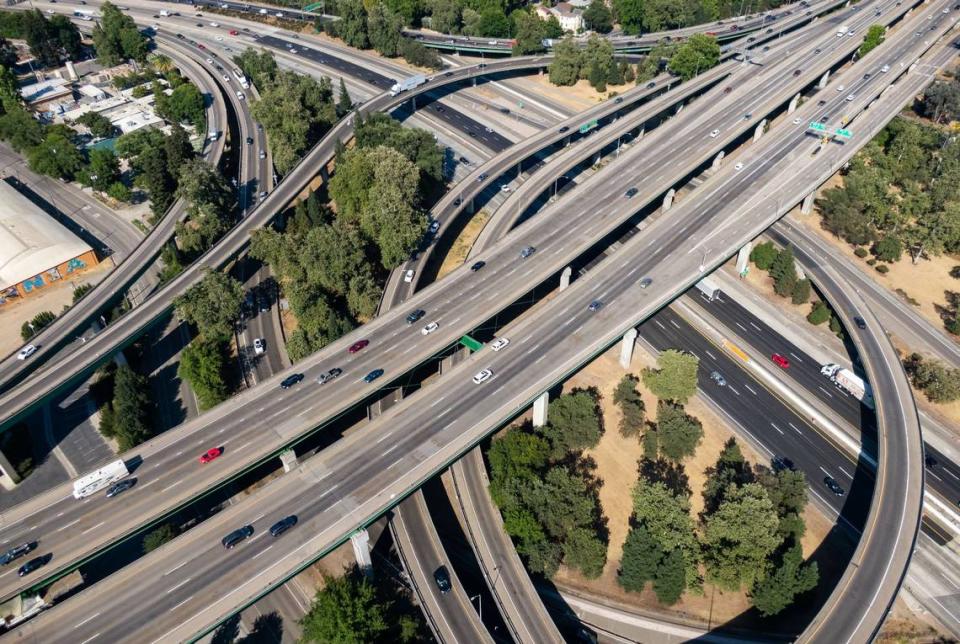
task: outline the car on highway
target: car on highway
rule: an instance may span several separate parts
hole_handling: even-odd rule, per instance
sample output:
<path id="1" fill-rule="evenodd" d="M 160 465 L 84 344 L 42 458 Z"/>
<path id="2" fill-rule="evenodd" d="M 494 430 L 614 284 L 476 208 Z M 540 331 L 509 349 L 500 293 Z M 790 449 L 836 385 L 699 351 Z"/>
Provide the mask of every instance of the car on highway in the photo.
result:
<path id="1" fill-rule="evenodd" d="M 258 195 L 260 199 L 264 199 L 267 195 L 267 192 L 265 191 L 260 191 L 259 195 Z"/>
<path id="2" fill-rule="evenodd" d="M 452 589 L 452 585 L 449 574 L 445 566 L 441 566 L 435 570 L 434 575 L 435 583 L 442 594 L 446 594 Z"/>
<path id="3" fill-rule="evenodd" d="M 52 557 L 52 555 L 46 555 L 29 560 L 18 569 L 18 576 L 22 577 L 44 566 Z"/>
<path id="4" fill-rule="evenodd" d="M 536 252 L 536 248 L 532 246 L 525 246 L 520 252 L 520 257 L 525 259 L 529 257 Z"/>
<path id="5" fill-rule="evenodd" d="M 562 126 L 558 131 L 558 133 L 565 133 L 570 130 L 568 126 Z"/>
<path id="6" fill-rule="evenodd" d="M 406 317 L 406 321 L 408 324 L 412 324 L 418 321 L 424 316 L 426 312 L 422 309 L 416 309 L 410 312 Z"/>
<path id="7" fill-rule="evenodd" d="M 259 154 L 259 158 L 261 159 L 265 159 L 266 157 L 266 152 L 263 150 L 261 150 Z"/>
<path id="8" fill-rule="evenodd" d="M 477 178 L 477 182 L 482 182 L 488 177 L 488 173 L 481 173 Z"/>
<path id="9" fill-rule="evenodd" d="M 788 369 L 790 365 L 789 360 L 784 356 L 778 353 L 771 354 L 771 360 L 776 364 L 783 369 Z"/>
<path id="10" fill-rule="evenodd" d="M 616 97 L 615 102 L 615 103 L 619 104 L 623 102 L 623 97 Z"/>
<path id="11" fill-rule="evenodd" d="M 491 378 L 493 374 L 492 370 L 488 369 L 484 369 L 474 375 L 473 380 L 474 384 L 480 384 Z"/>
<path id="12" fill-rule="evenodd" d="M 709 135 L 711 138 L 715 138 L 720 134 L 720 130 L 719 129 L 715 129 L 711 131 Z"/>
<path id="13" fill-rule="evenodd" d="M 224 40 L 223 36 L 217 35 L 219 36 L 216 36 L 215 40 L 219 42 Z"/>
<path id="14" fill-rule="evenodd" d="M 793 462 L 789 459 L 785 457 L 779 456 L 775 456 L 771 462 L 772 468 L 774 471 L 795 470 L 795 466 Z"/>
<path id="15" fill-rule="evenodd" d="M 490 127 L 485 127 L 484 130 L 488 133 L 492 133 L 495 131 Z"/>
<path id="16" fill-rule="evenodd" d="M 838 92 L 842 92 L 845 88 L 845 86 L 841 84 L 836 87 L 836 91 Z"/>
<path id="17" fill-rule="evenodd" d="M 105 495 L 108 498 L 112 498 L 131 488 L 136 484 L 137 480 L 136 478 L 132 478 L 128 479 L 124 479 L 109 487 Z"/>
<path id="18" fill-rule="evenodd" d="M 253 345 L 255 355 L 262 355 L 265 351 L 265 342 L 263 338 L 255 338 Z"/>
<path id="19" fill-rule="evenodd" d="M 321 374 L 317 379 L 317 383 L 321 385 L 325 384 L 336 378 L 342 374 L 342 369 L 338 368 L 331 368 L 328 372 Z"/>
<path id="20" fill-rule="evenodd" d="M 656 86 L 656 83 L 653 81 L 651 81 L 647 83 L 646 88 L 652 88 Z"/>
<path id="21" fill-rule="evenodd" d="M 236 95 L 239 100 L 244 100 L 245 98 L 245 96 L 243 92 L 238 91 L 237 93 L 236 91 Z"/>
<path id="22" fill-rule="evenodd" d="M 724 94 L 728 94 L 732 92 L 732 87 L 730 86 L 728 86 L 724 88 L 723 92 Z"/>
<path id="23" fill-rule="evenodd" d="M 36 352 L 37 348 L 34 344 L 28 344 L 19 351 L 17 355 L 17 360 L 25 360 Z"/>
<path id="24" fill-rule="evenodd" d="M 471 272 L 476 272 L 482 269 L 486 264 L 486 262 L 481 260 L 476 262 L 472 264 L 470 268 Z"/>
<path id="25" fill-rule="evenodd" d="M 246 525 L 228 534 L 221 540 L 222 546 L 226 549 L 231 549 L 255 533 L 252 525 Z"/>
<path id="26" fill-rule="evenodd" d="M 798 125 L 802 123 L 802 120 L 799 116 L 792 121 L 794 125 Z"/>
<path id="27" fill-rule="evenodd" d="M 885 73 L 889 72 L 890 67 L 888 66 L 890 65 L 883 65 L 883 66 L 880 71 L 883 73 Z"/>
<path id="28" fill-rule="evenodd" d="M 254 141 L 253 138 L 248 136 L 247 138 L 246 136 L 246 142 L 248 145 L 252 145 Z"/>
<path id="29" fill-rule="evenodd" d="M 502 337 L 500 338 L 496 338 L 491 342 L 490 346 L 493 351 L 499 351 L 504 348 L 509 344 L 509 339 Z"/>
<path id="30" fill-rule="evenodd" d="M 822 123 L 827 123 L 829 120 L 829 115 L 824 115 L 818 120 Z"/>
<path id="31" fill-rule="evenodd" d="M 422 328 L 421 333 L 423 335 L 428 335 L 433 332 L 439 328 L 439 323 L 434 321 L 434 322 L 429 323 Z"/>
<path id="32" fill-rule="evenodd" d="M 415 269 L 408 269 L 404 275 L 404 283 L 412 283 L 415 276 Z"/>
<path id="33" fill-rule="evenodd" d="M 209 463 L 218 458 L 222 455 L 224 451 L 224 447 L 215 447 L 209 449 L 203 454 L 199 457 L 199 461 L 201 464 L 205 464 Z"/>
<path id="34" fill-rule="evenodd" d="M 363 339 L 354 343 L 348 348 L 348 352 L 352 354 L 358 352 L 369 345 L 369 340 Z"/>
<path id="35" fill-rule="evenodd" d="M 430 224 L 428 231 L 429 234 L 434 235 L 437 233 L 442 223 L 438 220 L 433 220 Z"/>
<path id="36" fill-rule="evenodd" d="M 379 368 L 371 371 L 363 378 L 364 382 L 369 384 L 381 377 L 384 373 L 384 370 Z"/>
<path id="37" fill-rule="evenodd" d="M 734 170 L 738 172 L 742 170 L 744 166 L 744 162 L 739 162 L 734 166 Z"/>
<path id="38" fill-rule="evenodd" d="M 793 76 L 796 77 L 800 76 L 802 72 L 800 71 L 802 70 L 798 69 L 793 71 Z"/>
<path id="39" fill-rule="evenodd" d="M 295 373 L 297 374 L 292 374 L 280 382 L 281 389 L 287 389 L 301 382 L 304 378 L 304 374 L 300 373 Z"/>
<path id="40" fill-rule="evenodd" d="M 649 277 L 645 277 L 640 281 L 639 285 L 641 289 L 645 289 L 649 287 L 652 283 L 653 279 Z"/>
<path id="41" fill-rule="evenodd" d="M 230 36 L 235 36 L 239 35 L 239 33 L 237 30 L 233 29 L 232 29 L 228 32 Z"/>
<path id="42" fill-rule="evenodd" d="M 866 329 L 866 323 L 865 319 L 860 316 L 856 316 L 853 318 L 856 325 L 860 330 Z"/>
<path id="43" fill-rule="evenodd" d="M 727 385 L 725 378 L 717 371 L 711 371 L 710 377 L 717 385 L 722 387 Z"/>
<path id="44" fill-rule="evenodd" d="M 500 191 L 506 193 L 507 193 L 511 192 L 511 188 L 509 185 L 505 184 L 501 184 L 500 187 Z"/>
<path id="45" fill-rule="evenodd" d="M 278 537 L 297 524 L 299 518 L 295 515 L 290 515 L 276 522 L 270 527 L 269 532 L 272 537 Z"/>
<path id="46" fill-rule="evenodd" d="M 211 27 L 218 28 L 220 25 L 216 22 L 211 21 L 209 24 Z"/>
<path id="47" fill-rule="evenodd" d="M 34 550 L 39 545 L 35 542 L 24 543 L 8 550 L 0 556 L 0 565 L 6 565 Z"/>
<path id="48" fill-rule="evenodd" d="M 226 82 L 230 82 L 231 79 L 229 75 L 224 74 L 223 76 L 222 74 L 222 79 Z"/>
<path id="49" fill-rule="evenodd" d="M 637 194 L 638 194 L 638 189 L 635 187 L 630 187 L 624 194 L 625 198 L 629 199 L 633 197 Z"/>
<path id="50" fill-rule="evenodd" d="M 744 115 L 743 120 L 750 120 L 752 117 L 753 116 L 751 112 L 749 112 Z"/>
<path id="51" fill-rule="evenodd" d="M 846 101 L 849 102 L 853 101 L 855 99 L 855 95 L 854 94 L 850 94 L 846 97 Z"/>
<path id="52" fill-rule="evenodd" d="M 831 492 L 837 496 L 844 496 L 845 491 L 833 477 L 829 475 L 824 477 L 823 481 L 825 485 Z"/>
<path id="53" fill-rule="evenodd" d="M 588 310 L 592 312 L 599 311 L 604 305 L 603 301 L 597 300 L 593 300 L 588 306 Z"/>

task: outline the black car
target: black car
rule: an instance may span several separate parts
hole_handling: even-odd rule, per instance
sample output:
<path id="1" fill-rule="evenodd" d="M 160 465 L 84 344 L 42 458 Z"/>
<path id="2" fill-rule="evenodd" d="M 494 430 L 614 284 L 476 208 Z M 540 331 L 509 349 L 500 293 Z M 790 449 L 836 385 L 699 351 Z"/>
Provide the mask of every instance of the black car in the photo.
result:
<path id="1" fill-rule="evenodd" d="M 930 455 L 925 455 L 924 459 L 926 467 L 931 468 L 935 467 L 938 463 L 937 459 Z"/>
<path id="2" fill-rule="evenodd" d="M 564 133 L 570 130 L 568 126 L 562 126 L 558 131 L 558 133 Z"/>
<path id="3" fill-rule="evenodd" d="M 44 566 L 52 558 L 51 554 L 35 558 L 28 561 L 19 568 L 18 572 L 18 576 L 22 577 Z"/>
<path id="4" fill-rule="evenodd" d="M 862 330 L 867 328 L 866 327 L 866 322 L 863 318 L 859 316 L 855 316 L 854 321 L 857 327 Z"/>
<path id="5" fill-rule="evenodd" d="M 624 196 L 628 199 L 632 198 L 633 197 L 638 193 L 638 189 L 635 187 L 631 187 L 625 192 Z"/>
<path id="6" fill-rule="evenodd" d="M 221 542 L 224 548 L 231 549 L 241 542 L 249 537 L 255 532 L 251 525 L 246 525 L 230 533 L 223 538 Z"/>
<path id="7" fill-rule="evenodd" d="M 434 573 L 434 578 L 438 588 L 441 593 L 445 594 L 451 590 L 452 586 L 449 574 L 445 566 L 440 566 Z"/>
<path id="8" fill-rule="evenodd" d="M 648 88 L 652 88 L 656 86 L 656 82 L 655 81 L 651 81 L 647 83 L 646 87 Z"/>
<path id="9" fill-rule="evenodd" d="M 502 108 L 499 108 L 500 113 L 504 114 L 508 114 L 510 113 L 510 109 L 505 107 L 500 107 Z"/>
<path id="10" fill-rule="evenodd" d="M 470 269 L 472 272 L 476 272 L 483 268 L 485 266 L 485 262 L 483 261 L 478 261 L 471 265 Z"/>
<path id="11" fill-rule="evenodd" d="M 366 383 L 371 383 L 383 375 L 384 371 L 383 369 L 375 369 L 368 373 L 362 380 Z"/>
<path id="12" fill-rule="evenodd" d="M 480 182 L 484 181 L 488 176 L 488 174 L 486 173 L 482 173 L 477 177 L 477 181 Z"/>
<path id="13" fill-rule="evenodd" d="M 330 381 L 334 379 L 342 374 L 342 369 L 338 368 L 332 368 L 326 373 L 320 375 L 317 379 L 318 384 L 325 384 Z"/>
<path id="14" fill-rule="evenodd" d="M 304 378 L 304 374 L 300 373 L 296 373 L 298 374 L 293 374 L 284 379 L 280 384 L 282 389 L 287 389 L 301 382 Z"/>
<path id="15" fill-rule="evenodd" d="M 589 311 L 594 312 L 598 311 L 604 306 L 603 302 L 599 300 L 595 300 L 590 303 L 588 307 Z"/>
<path id="16" fill-rule="evenodd" d="M 463 164 L 469 165 L 470 163 L 470 161 L 464 156 L 460 156 L 459 158 L 459 162 Z"/>
<path id="17" fill-rule="evenodd" d="M 623 98 L 621 97 L 616 97 L 615 102 L 616 103 L 618 104 L 623 102 Z"/>
<path id="18" fill-rule="evenodd" d="M 291 515 L 282 519 L 271 526 L 269 530 L 272 537 L 277 537 L 296 525 L 298 521 L 297 515 Z"/>
<path id="19" fill-rule="evenodd" d="M 838 482 L 832 477 L 828 475 L 823 478 L 824 483 L 829 490 L 834 494 L 838 496 L 842 496 L 845 494 L 845 490 L 838 484 Z"/>
<path id="20" fill-rule="evenodd" d="M 248 145 L 252 145 L 253 143 L 254 142 L 252 137 L 248 137 L 246 138 L 246 142 Z"/>
<path id="21" fill-rule="evenodd" d="M 131 478 L 120 481 L 112 486 L 108 489 L 105 496 L 108 498 L 112 498 L 133 487 L 137 481 L 135 478 Z"/>
<path id="22" fill-rule="evenodd" d="M 536 248 L 532 246 L 525 246 L 520 252 L 520 257 L 524 259 L 529 257 L 536 252 Z"/>
<path id="23" fill-rule="evenodd" d="M 30 542 L 15 547 L 0 555 L 0 565 L 6 565 L 37 548 L 37 542 Z"/>
<path id="24" fill-rule="evenodd" d="M 791 471 L 795 469 L 795 465 L 791 460 L 785 457 L 775 456 L 772 460 L 772 469 L 775 471 L 791 470 Z"/>
<path id="25" fill-rule="evenodd" d="M 425 311 L 421 309 L 416 309 L 408 314 L 405 321 L 409 324 L 413 324 L 419 320 L 425 315 Z"/>
<path id="26" fill-rule="evenodd" d="M 460 206 L 462 203 L 462 198 L 458 197 L 454 200 L 454 206 Z"/>
<path id="27" fill-rule="evenodd" d="M 829 120 L 829 115 L 825 115 L 820 118 L 820 122 L 823 123 L 827 123 Z"/>

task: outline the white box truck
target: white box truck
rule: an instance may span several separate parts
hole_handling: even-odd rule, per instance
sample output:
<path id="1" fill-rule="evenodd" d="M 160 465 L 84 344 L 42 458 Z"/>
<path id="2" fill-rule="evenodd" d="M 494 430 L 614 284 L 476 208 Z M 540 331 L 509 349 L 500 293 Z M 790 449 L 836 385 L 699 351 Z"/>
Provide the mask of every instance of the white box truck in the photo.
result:
<path id="1" fill-rule="evenodd" d="M 402 92 L 418 87 L 426 82 L 426 77 L 422 74 L 418 74 L 397 82 L 390 88 L 390 96 L 396 96 Z"/>
<path id="2" fill-rule="evenodd" d="M 696 287 L 708 301 L 712 301 L 716 299 L 720 293 L 720 289 L 709 277 L 705 277 L 696 283 Z"/>
<path id="3" fill-rule="evenodd" d="M 160 16 L 164 17 L 168 17 L 170 16 L 170 12 L 167 10 L 160 10 L 159 13 Z"/>
<path id="4" fill-rule="evenodd" d="M 846 25 L 841 25 L 838 29 L 836 33 L 837 36 L 840 37 L 844 36 L 849 30 L 849 27 Z"/>
<path id="5" fill-rule="evenodd" d="M 822 366 L 821 370 L 821 374 L 827 377 L 839 388 L 853 396 L 865 405 L 871 409 L 875 409 L 875 405 L 871 385 L 851 371 L 836 364 L 827 364 Z"/>
<path id="6" fill-rule="evenodd" d="M 118 459 L 106 465 L 95 471 L 81 477 L 73 482 L 73 496 L 77 499 L 81 499 L 91 495 L 101 490 L 127 476 L 129 472 L 123 460 Z"/>

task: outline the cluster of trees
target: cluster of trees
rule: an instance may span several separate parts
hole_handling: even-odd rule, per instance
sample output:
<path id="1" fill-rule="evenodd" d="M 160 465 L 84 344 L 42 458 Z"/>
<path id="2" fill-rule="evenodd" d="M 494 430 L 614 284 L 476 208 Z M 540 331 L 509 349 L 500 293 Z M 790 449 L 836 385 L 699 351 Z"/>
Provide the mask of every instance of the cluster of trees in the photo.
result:
<path id="1" fill-rule="evenodd" d="M 857 55 L 861 58 L 878 46 L 884 41 L 886 33 L 886 27 L 882 25 L 871 25 L 866 34 L 862 45 L 858 50 Z"/>
<path id="2" fill-rule="evenodd" d="M 234 217 L 235 195 L 231 187 L 223 175 L 214 167 L 199 158 L 192 158 L 179 165 L 179 178 L 175 196 L 187 202 L 187 218 L 177 223 L 176 230 L 177 248 L 188 256 L 190 261 L 201 254 L 215 243 L 231 227 Z"/>
<path id="3" fill-rule="evenodd" d="M 193 84 L 189 82 L 182 82 L 173 87 L 172 93 L 168 95 L 162 91 L 162 87 L 156 80 L 152 85 L 152 92 L 155 98 L 154 108 L 157 114 L 171 123 L 188 123 L 194 126 L 198 132 L 204 132 L 205 116 L 205 99 L 199 89 Z"/>
<path id="4" fill-rule="evenodd" d="M 96 22 L 94 27 L 92 37 L 99 62 L 106 66 L 114 66 L 126 60 L 132 59 L 140 63 L 145 63 L 148 51 L 148 40 L 138 29 L 132 18 L 124 13 L 110 2 L 104 2 L 101 6 L 102 17 Z"/>
<path id="5" fill-rule="evenodd" d="M 685 0 L 612 0 L 612 6 L 615 23 L 619 23 L 626 34 L 636 34 L 674 29 L 723 19 L 742 14 L 744 10 L 744 5 L 733 0 L 718 0 L 707 2 L 689 2 Z M 761 12 L 786 4 L 781 0 L 760 0 L 758 4 L 750 4 L 749 12 Z"/>
<path id="6" fill-rule="evenodd" d="M 656 369 L 645 369 L 641 374 L 644 384 L 658 399 L 656 422 L 644 423 L 641 400 L 637 409 L 639 394 L 635 388 L 638 379 L 630 374 L 623 379 L 616 390 L 614 399 L 620 406 L 626 420 L 628 414 L 631 419 L 631 434 L 638 434 L 642 425 L 647 424 L 642 437 L 645 457 L 652 461 L 660 456 L 672 462 L 678 463 L 694 453 L 703 436 L 703 429 L 699 420 L 685 412 L 683 404 L 696 392 L 699 361 L 695 355 L 675 350 L 666 350 L 659 355 Z"/>
<path id="7" fill-rule="evenodd" d="M 924 99 L 918 104 L 920 114 L 939 124 L 960 120 L 960 78 L 956 74 L 948 80 L 937 80 L 925 90 Z"/>
<path id="8" fill-rule="evenodd" d="M 22 324 L 21 329 L 21 336 L 24 341 L 28 341 L 45 327 L 54 321 L 57 315 L 50 311 L 41 311 L 35 315 L 32 319 Z"/>
<path id="9" fill-rule="evenodd" d="M 242 71 L 255 82 L 261 98 L 251 103 L 251 115 L 265 127 L 274 165 L 280 174 L 287 174 L 300 159 L 330 128 L 337 119 L 337 107 L 334 101 L 332 86 L 328 78 L 315 79 L 309 76 L 279 69 L 271 53 L 249 48 L 233 59 Z"/>
<path id="10" fill-rule="evenodd" d="M 194 151 L 187 133 L 178 123 L 174 123 L 169 136 L 152 128 L 146 128 L 124 135 L 117 140 L 113 150 L 117 156 L 128 162 L 133 185 L 145 191 L 149 195 L 154 222 L 164 215 L 175 200 L 182 168 L 194 158 Z"/>
<path id="11" fill-rule="evenodd" d="M 518 550 L 532 571 L 547 577 L 553 576 L 562 563 L 593 579 L 600 575 L 606 562 L 608 537 L 598 498 L 599 481 L 592 475 L 593 463 L 582 455 L 582 450 L 596 446 L 603 432 L 602 418 L 598 405 L 598 393 L 594 390 L 578 390 L 557 399 L 549 404 L 548 425 L 538 428 L 512 428 L 492 443 L 488 452 L 491 473 L 490 488 L 491 496 L 503 514 L 505 530 L 514 538 Z"/>
<path id="12" fill-rule="evenodd" d="M 714 66 L 719 62 L 720 54 L 720 48 L 715 37 L 700 34 L 695 34 L 674 49 L 673 53 L 669 60 L 667 67 L 671 73 L 680 77 L 684 80 L 688 80 Z"/>
<path id="13" fill-rule="evenodd" d="M 128 364 L 116 368 L 111 377 L 113 388 L 113 398 L 100 407 L 99 431 L 105 436 L 116 440 L 121 451 L 129 450 L 150 438 L 153 434 L 150 420 L 153 407 L 148 389 L 149 385 L 145 377 L 137 373 Z"/>
<path id="14" fill-rule="evenodd" d="M 94 138 L 111 138 L 116 132 L 117 128 L 109 120 L 99 112 L 89 111 L 84 113 L 74 121 L 74 123 L 86 126 Z"/>
<path id="15" fill-rule="evenodd" d="M 922 391 L 932 403 L 948 403 L 960 399 L 960 369 L 951 368 L 938 360 L 926 358 L 919 354 L 913 353 L 904 360 L 904 368 L 914 387 Z"/>
<path id="16" fill-rule="evenodd" d="M 549 67 L 549 77 L 552 84 L 563 86 L 573 86 L 578 80 L 585 79 L 599 92 L 605 92 L 608 85 L 620 85 L 631 80 L 635 77 L 631 66 L 625 62 L 615 60 L 612 44 L 606 39 L 593 35 L 589 39 L 585 48 L 581 48 L 570 36 L 554 45 L 554 58 Z"/>
<path id="17" fill-rule="evenodd" d="M 373 49 L 390 58 L 401 56 L 412 64 L 437 69 L 443 67 L 439 55 L 435 50 L 426 48 L 420 43 L 403 35 L 402 30 L 405 24 L 410 24 L 410 18 L 405 13 L 412 11 L 412 4 L 405 1 L 367 3 L 360 0 L 338 0 L 337 7 L 341 20 L 325 22 L 322 26 L 325 32 L 332 36 L 341 38 L 348 45 L 361 49 Z"/>
<path id="18" fill-rule="evenodd" d="M 756 608 L 765 616 L 777 614 L 792 603 L 797 596 L 814 588 L 820 578 L 816 563 L 804 564 L 800 540 L 805 530 L 802 516 L 807 500 L 806 482 L 803 474 L 789 469 L 772 470 L 763 466 L 753 466 L 745 460 L 735 440 L 729 439 L 715 465 L 706 471 L 707 478 L 703 490 L 704 509 L 696 522 L 691 515 L 690 491 L 680 465 L 666 465 L 662 462 L 641 461 L 640 478 L 633 492 L 634 508 L 630 531 L 624 545 L 618 581 L 627 591 L 640 592 L 650 583 L 659 601 L 665 604 L 675 604 L 686 590 L 700 593 L 704 579 L 725 591 L 746 590 Z"/>
<path id="19" fill-rule="evenodd" d="M 388 585 L 386 581 L 372 582 L 354 567 L 341 577 L 324 576 L 323 586 L 317 593 L 309 611 L 299 622 L 303 630 L 301 642 L 329 643 L 396 642 L 404 643 L 429 640 L 428 631 L 418 610 L 413 607 L 405 592 Z"/>
<path id="20" fill-rule="evenodd" d="M 185 293 L 174 300 L 174 307 L 179 318 L 194 326 L 200 332 L 182 352 L 178 372 L 179 376 L 189 382 L 196 395 L 201 409 L 207 409 L 225 400 L 230 393 L 226 375 L 226 366 L 229 359 L 229 341 L 240 312 L 244 294 L 242 286 L 236 279 L 219 271 L 207 271 L 203 278 Z"/>
<path id="21" fill-rule="evenodd" d="M 35 9 L 28 11 L 18 12 L 0 11 L 0 50 L 3 54 L 0 64 L 12 68 L 16 61 L 15 52 L 5 39 L 21 39 L 26 41 L 32 54 L 39 64 L 44 67 L 59 66 L 65 59 L 76 60 L 82 57 L 83 51 L 80 34 L 77 28 L 66 16 L 58 15 L 52 16 L 48 19 L 40 10 Z"/>

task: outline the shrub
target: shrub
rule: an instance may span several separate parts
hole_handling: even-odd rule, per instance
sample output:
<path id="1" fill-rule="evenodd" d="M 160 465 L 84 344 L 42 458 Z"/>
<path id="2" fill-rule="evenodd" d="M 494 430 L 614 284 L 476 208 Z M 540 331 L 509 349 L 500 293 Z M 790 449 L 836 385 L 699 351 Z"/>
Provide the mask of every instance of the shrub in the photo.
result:
<path id="1" fill-rule="evenodd" d="M 865 258 L 867 257 L 869 253 L 868 252 L 865 248 L 861 247 L 857 247 L 854 251 L 854 253 L 857 257 L 861 258 Z"/>
<path id="2" fill-rule="evenodd" d="M 830 310 L 823 301 L 818 300 L 813 304 L 810 312 L 807 317 L 808 322 L 814 325 L 819 325 L 828 321 L 831 316 Z"/>

